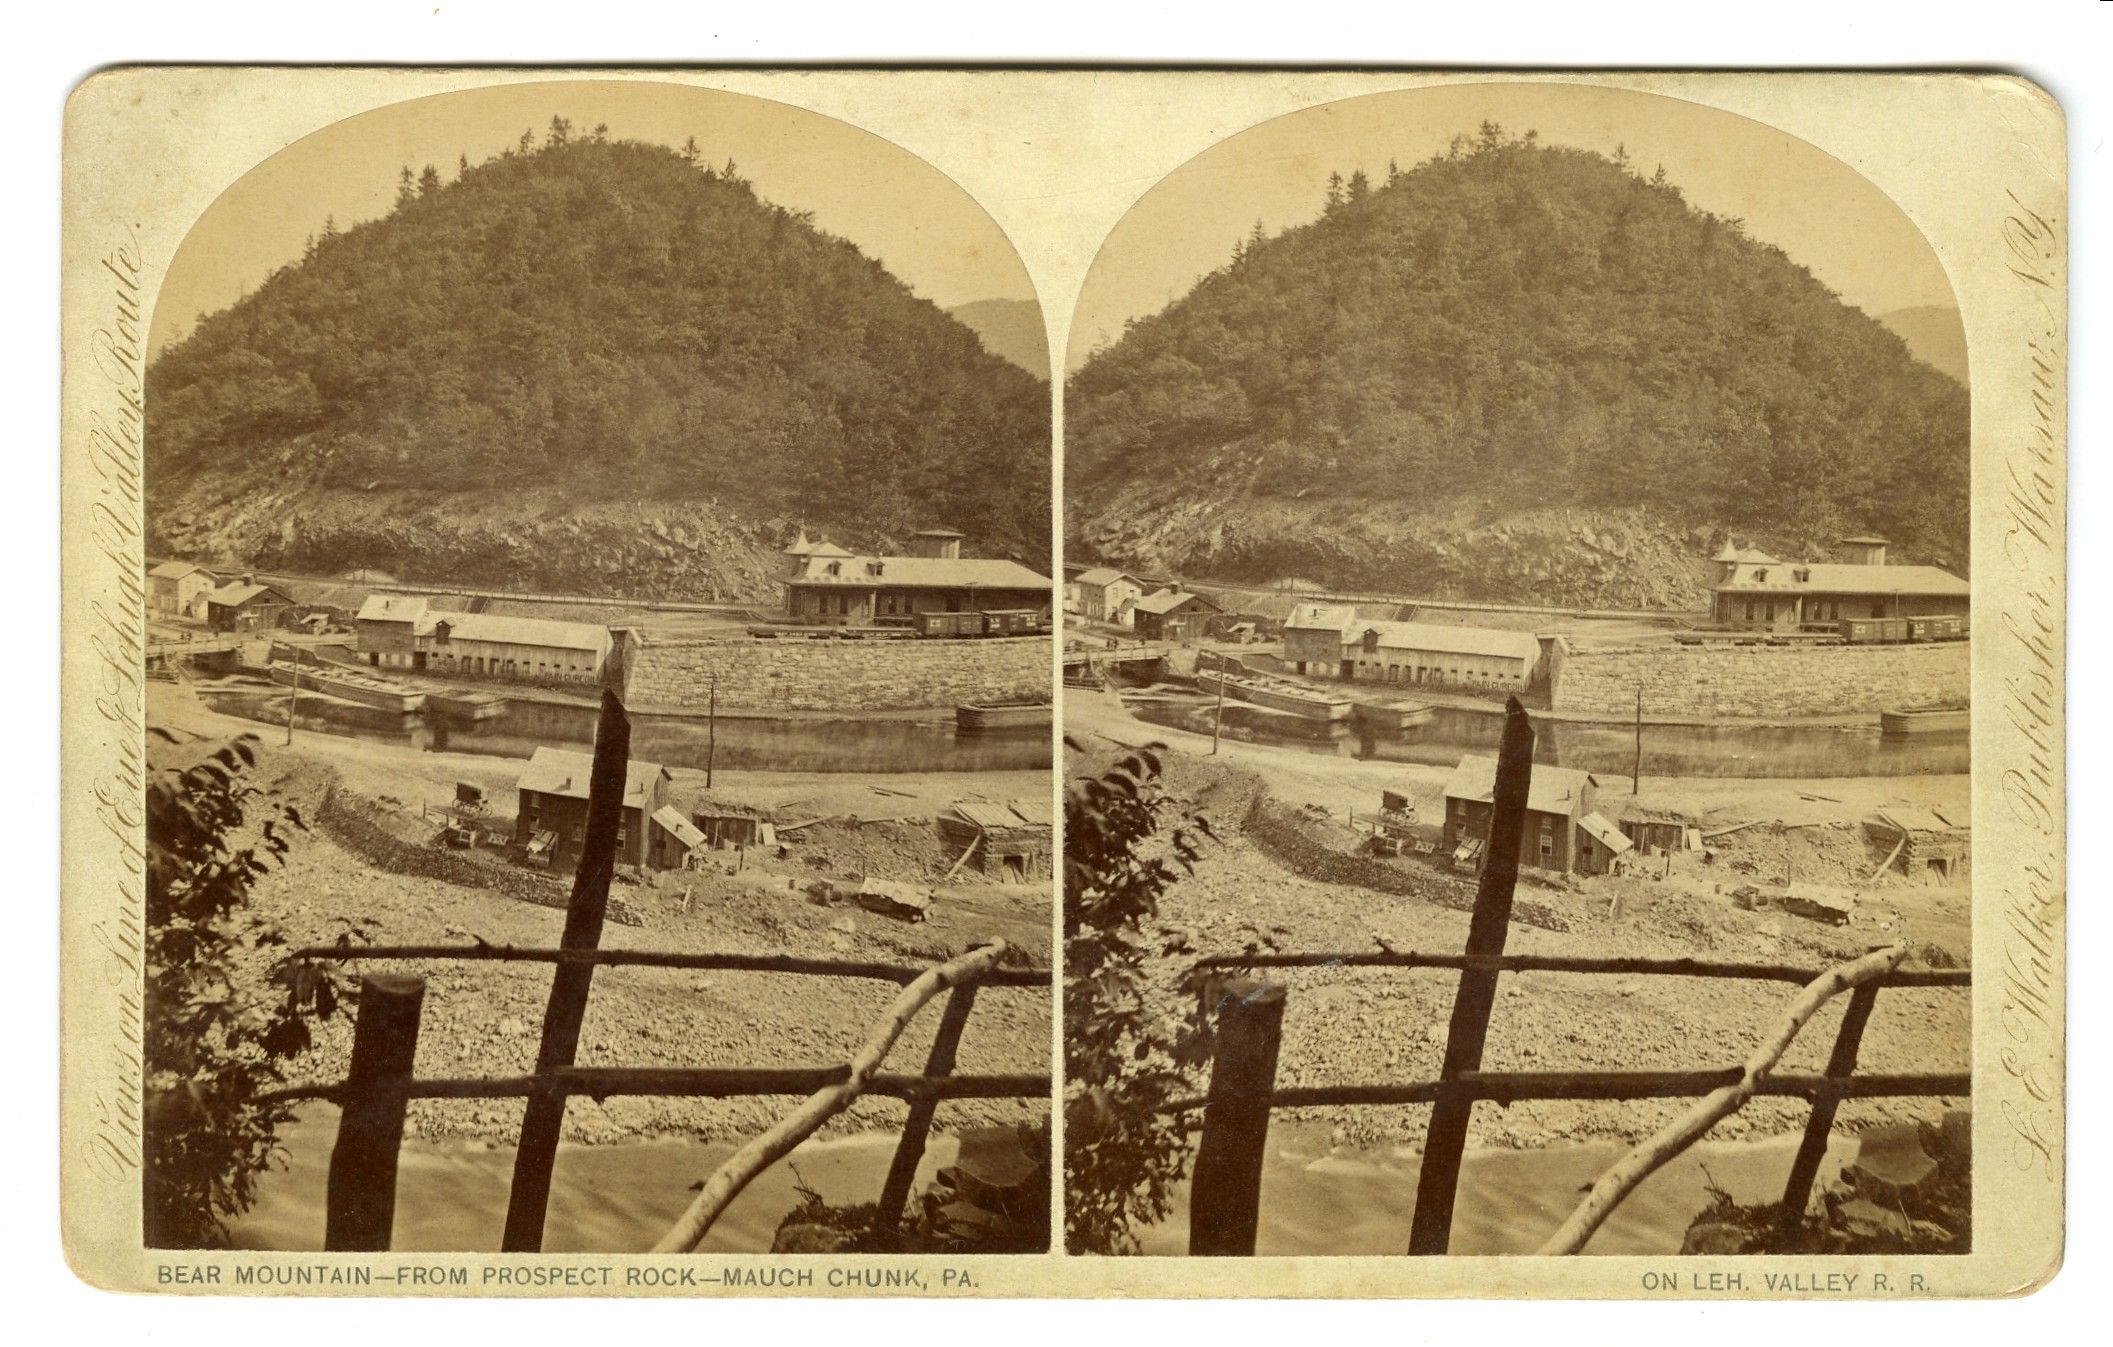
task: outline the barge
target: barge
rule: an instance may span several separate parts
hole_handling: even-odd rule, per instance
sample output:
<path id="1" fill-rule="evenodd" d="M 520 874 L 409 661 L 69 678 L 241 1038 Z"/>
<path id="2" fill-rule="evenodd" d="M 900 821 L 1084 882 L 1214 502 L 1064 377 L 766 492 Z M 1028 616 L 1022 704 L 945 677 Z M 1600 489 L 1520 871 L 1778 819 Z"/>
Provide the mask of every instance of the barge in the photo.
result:
<path id="1" fill-rule="evenodd" d="M 1003 731 L 1041 729 L 1045 731 L 1051 726 L 1053 711 L 1051 703 L 1020 703 L 1016 704 L 961 704 L 956 707 L 956 727 L 958 733 L 969 734 Z"/>
<path id="2" fill-rule="evenodd" d="M 1881 737 L 1892 738 L 1937 733 L 1963 733 L 1969 730 L 1971 714 L 1968 707 L 1885 710 L 1880 713 Z"/>
<path id="3" fill-rule="evenodd" d="M 427 692 L 398 684 L 372 674 L 348 668 L 298 665 L 274 663 L 270 671 L 275 682 L 300 690 L 313 691 L 352 703 L 406 715 L 421 711 L 427 700 Z"/>
<path id="4" fill-rule="evenodd" d="M 1199 690 L 1310 720 L 1333 722 L 1347 719 L 1352 713 L 1352 703 L 1347 699 L 1312 688 L 1293 680 L 1251 670 L 1237 661 L 1221 656 L 1207 669 L 1200 659 L 1194 679 Z"/>

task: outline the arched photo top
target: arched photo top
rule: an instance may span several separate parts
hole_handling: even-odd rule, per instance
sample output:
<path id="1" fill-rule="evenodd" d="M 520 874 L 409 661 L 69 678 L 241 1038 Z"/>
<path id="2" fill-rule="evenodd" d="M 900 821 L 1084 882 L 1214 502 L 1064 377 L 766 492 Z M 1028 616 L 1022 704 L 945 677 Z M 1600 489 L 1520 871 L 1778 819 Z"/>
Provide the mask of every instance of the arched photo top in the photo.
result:
<path id="1" fill-rule="evenodd" d="M 1810 143 L 1749 119 L 1674 97 L 1575 83 L 1465 83 L 1342 99 L 1255 125 L 1198 154 L 1152 187 L 1114 227 L 1089 269 L 1073 322 L 1065 395 L 1066 530 L 1074 560 L 1273 588 L 1305 581 L 1338 591 L 1599 609 L 1700 610 L 1723 548 L 1825 562 L 1868 554 L 1854 539 L 1890 539 L 1888 583 L 1907 583 L 1907 566 L 1943 567 L 1951 588 L 1968 567 L 1970 430 L 1963 327 L 1945 267 L 1912 220 L 1865 176 Z"/>
<path id="2" fill-rule="evenodd" d="M 1935 251 L 1903 209 L 1857 170 L 1808 141 L 1738 114 L 1667 95 L 1583 84 L 1490 82 L 1400 90 L 1343 99 L 1280 116 L 1229 136 L 1178 167 L 1139 198 L 1104 241 L 1087 275 L 1072 323 L 1067 373 L 1224 266 L 1259 228 L 1269 237 L 1321 217 L 1330 174 L 1362 174 L 1373 185 L 1448 151 L 1457 137 L 1473 140 L 1486 122 L 1514 134 L 1534 133 L 1539 145 L 1625 156 L 1628 165 L 1648 178 L 1661 169 L 1692 206 L 1741 223 L 1754 239 L 1780 247 L 1844 300 L 1878 319 L 1914 326 L 1916 353 L 1964 383 L 1965 345 L 1952 286 Z"/>
<path id="3" fill-rule="evenodd" d="M 1042 311 L 1022 259 L 984 207 L 936 167 L 880 135 L 776 100 L 663 81 L 544 80 L 448 92 L 376 108 L 310 133 L 257 165 L 215 199 L 177 249 L 153 310 L 147 394 L 147 524 L 153 547 L 170 556 L 317 575 L 363 569 L 560 593 L 638 592 L 688 600 L 776 601 L 785 548 L 800 536 L 890 556 L 932 527 L 968 529 L 963 555 L 1046 568 L 1050 554 L 1050 365 Z"/>

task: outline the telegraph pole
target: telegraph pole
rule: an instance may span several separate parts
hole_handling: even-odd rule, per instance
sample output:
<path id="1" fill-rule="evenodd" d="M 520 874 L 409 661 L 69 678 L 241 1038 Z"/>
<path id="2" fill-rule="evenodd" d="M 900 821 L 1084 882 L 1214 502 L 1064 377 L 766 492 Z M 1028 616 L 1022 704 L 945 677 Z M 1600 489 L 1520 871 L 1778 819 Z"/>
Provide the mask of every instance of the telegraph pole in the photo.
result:
<path id="1" fill-rule="evenodd" d="M 716 740 L 716 671 L 710 677 L 708 697 L 707 791 L 712 790 Z"/>
<path id="2" fill-rule="evenodd" d="M 1641 757 L 1642 751 L 1641 690 L 1640 683 L 1636 689 L 1635 732 L 1635 741 L 1632 777 L 1632 796 L 1640 794 Z"/>
<path id="3" fill-rule="evenodd" d="M 1216 705 L 1214 712 L 1212 746 L 1211 753 L 1214 757 L 1219 752 L 1219 743 L 1222 726 L 1222 712 L 1224 703 L 1225 677 L 1225 670 L 1221 668 L 1217 691 Z"/>

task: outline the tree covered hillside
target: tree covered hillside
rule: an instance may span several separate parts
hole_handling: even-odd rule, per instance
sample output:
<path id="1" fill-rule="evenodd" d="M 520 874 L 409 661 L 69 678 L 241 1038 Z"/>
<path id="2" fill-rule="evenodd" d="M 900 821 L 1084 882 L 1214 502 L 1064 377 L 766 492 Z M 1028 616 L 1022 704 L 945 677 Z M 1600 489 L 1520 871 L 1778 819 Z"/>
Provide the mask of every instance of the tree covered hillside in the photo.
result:
<path id="1" fill-rule="evenodd" d="M 846 241 L 817 231 L 805 214 L 761 200 L 730 163 L 713 168 L 698 153 L 584 134 L 555 118 L 546 137 L 451 175 L 407 169 L 392 213 L 341 233 L 327 222 L 305 255 L 161 355 L 149 372 L 149 522 L 163 546 L 280 562 L 420 564 L 404 538 L 371 540 L 350 494 L 380 492 L 492 536 L 458 542 L 489 566 L 555 582 L 575 561 L 506 543 L 515 516 L 563 507 L 606 521 L 689 503 L 714 531 L 770 545 L 797 522 L 852 543 L 885 544 L 935 522 L 963 528 L 986 554 L 1048 555 L 1048 385 L 984 350 L 976 336 Z M 275 501 L 269 521 L 244 514 L 257 499 Z"/>
<path id="2" fill-rule="evenodd" d="M 1789 548 L 1872 530 L 1894 539 L 1896 559 L 1967 563 L 1968 395 L 1958 383 L 1912 357 L 1902 339 L 1839 298 L 1780 249 L 1749 238 L 1741 222 L 1694 210 L 1663 174 L 1643 176 L 1622 157 L 1546 146 L 1488 125 L 1443 155 L 1371 185 L 1361 173 L 1332 181 L 1321 218 L 1272 238 L 1255 233 L 1225 266 L 1163 312 L 1140 321 L 1076 372 L 1066 396 L 1067 525 L 1082 550 L 1116 560 L 1262 578 L 1296 574 L 1347 584 L 1427 583 L 1487 597 L 1539 598 L 1445 556 L 1495 521 L 1548 509 L 1648 518 L 1667 539 L 1728 532 Z"/>

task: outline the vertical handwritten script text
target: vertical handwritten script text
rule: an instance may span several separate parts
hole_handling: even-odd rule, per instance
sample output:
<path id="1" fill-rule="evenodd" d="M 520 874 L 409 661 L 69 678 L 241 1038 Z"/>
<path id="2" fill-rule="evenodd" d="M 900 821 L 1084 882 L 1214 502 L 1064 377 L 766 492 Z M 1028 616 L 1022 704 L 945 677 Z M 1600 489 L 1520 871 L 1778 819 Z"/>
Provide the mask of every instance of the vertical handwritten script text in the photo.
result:
<path id="1" fill-rule="evenodd" d="M 1999 1062 L 2009 1085 L 1999 1103 L 2010 1166 L 2057 1182 L 2062 1054 L 2060 937 L 2065 907 L 2063 748 L 2064 593 L 2063 292 L 2059 282 L 2063 244 L 2057 225 L 2013 194 L 2000 227 L 2004 262 L 2029 307 L 2028 334 L 2020 354 L 2028 397 L 2022 421 L 2004 428 L 2004 489 L 2001 551 L 2015 597 L 2002 608 L 1999 637 L 2005 644 L 2002 714 L 2013 730 L 1995 763 L 2002 809 L 2035 843 L 2022 863 L 2004 875 L 2000 897 Z"/>

